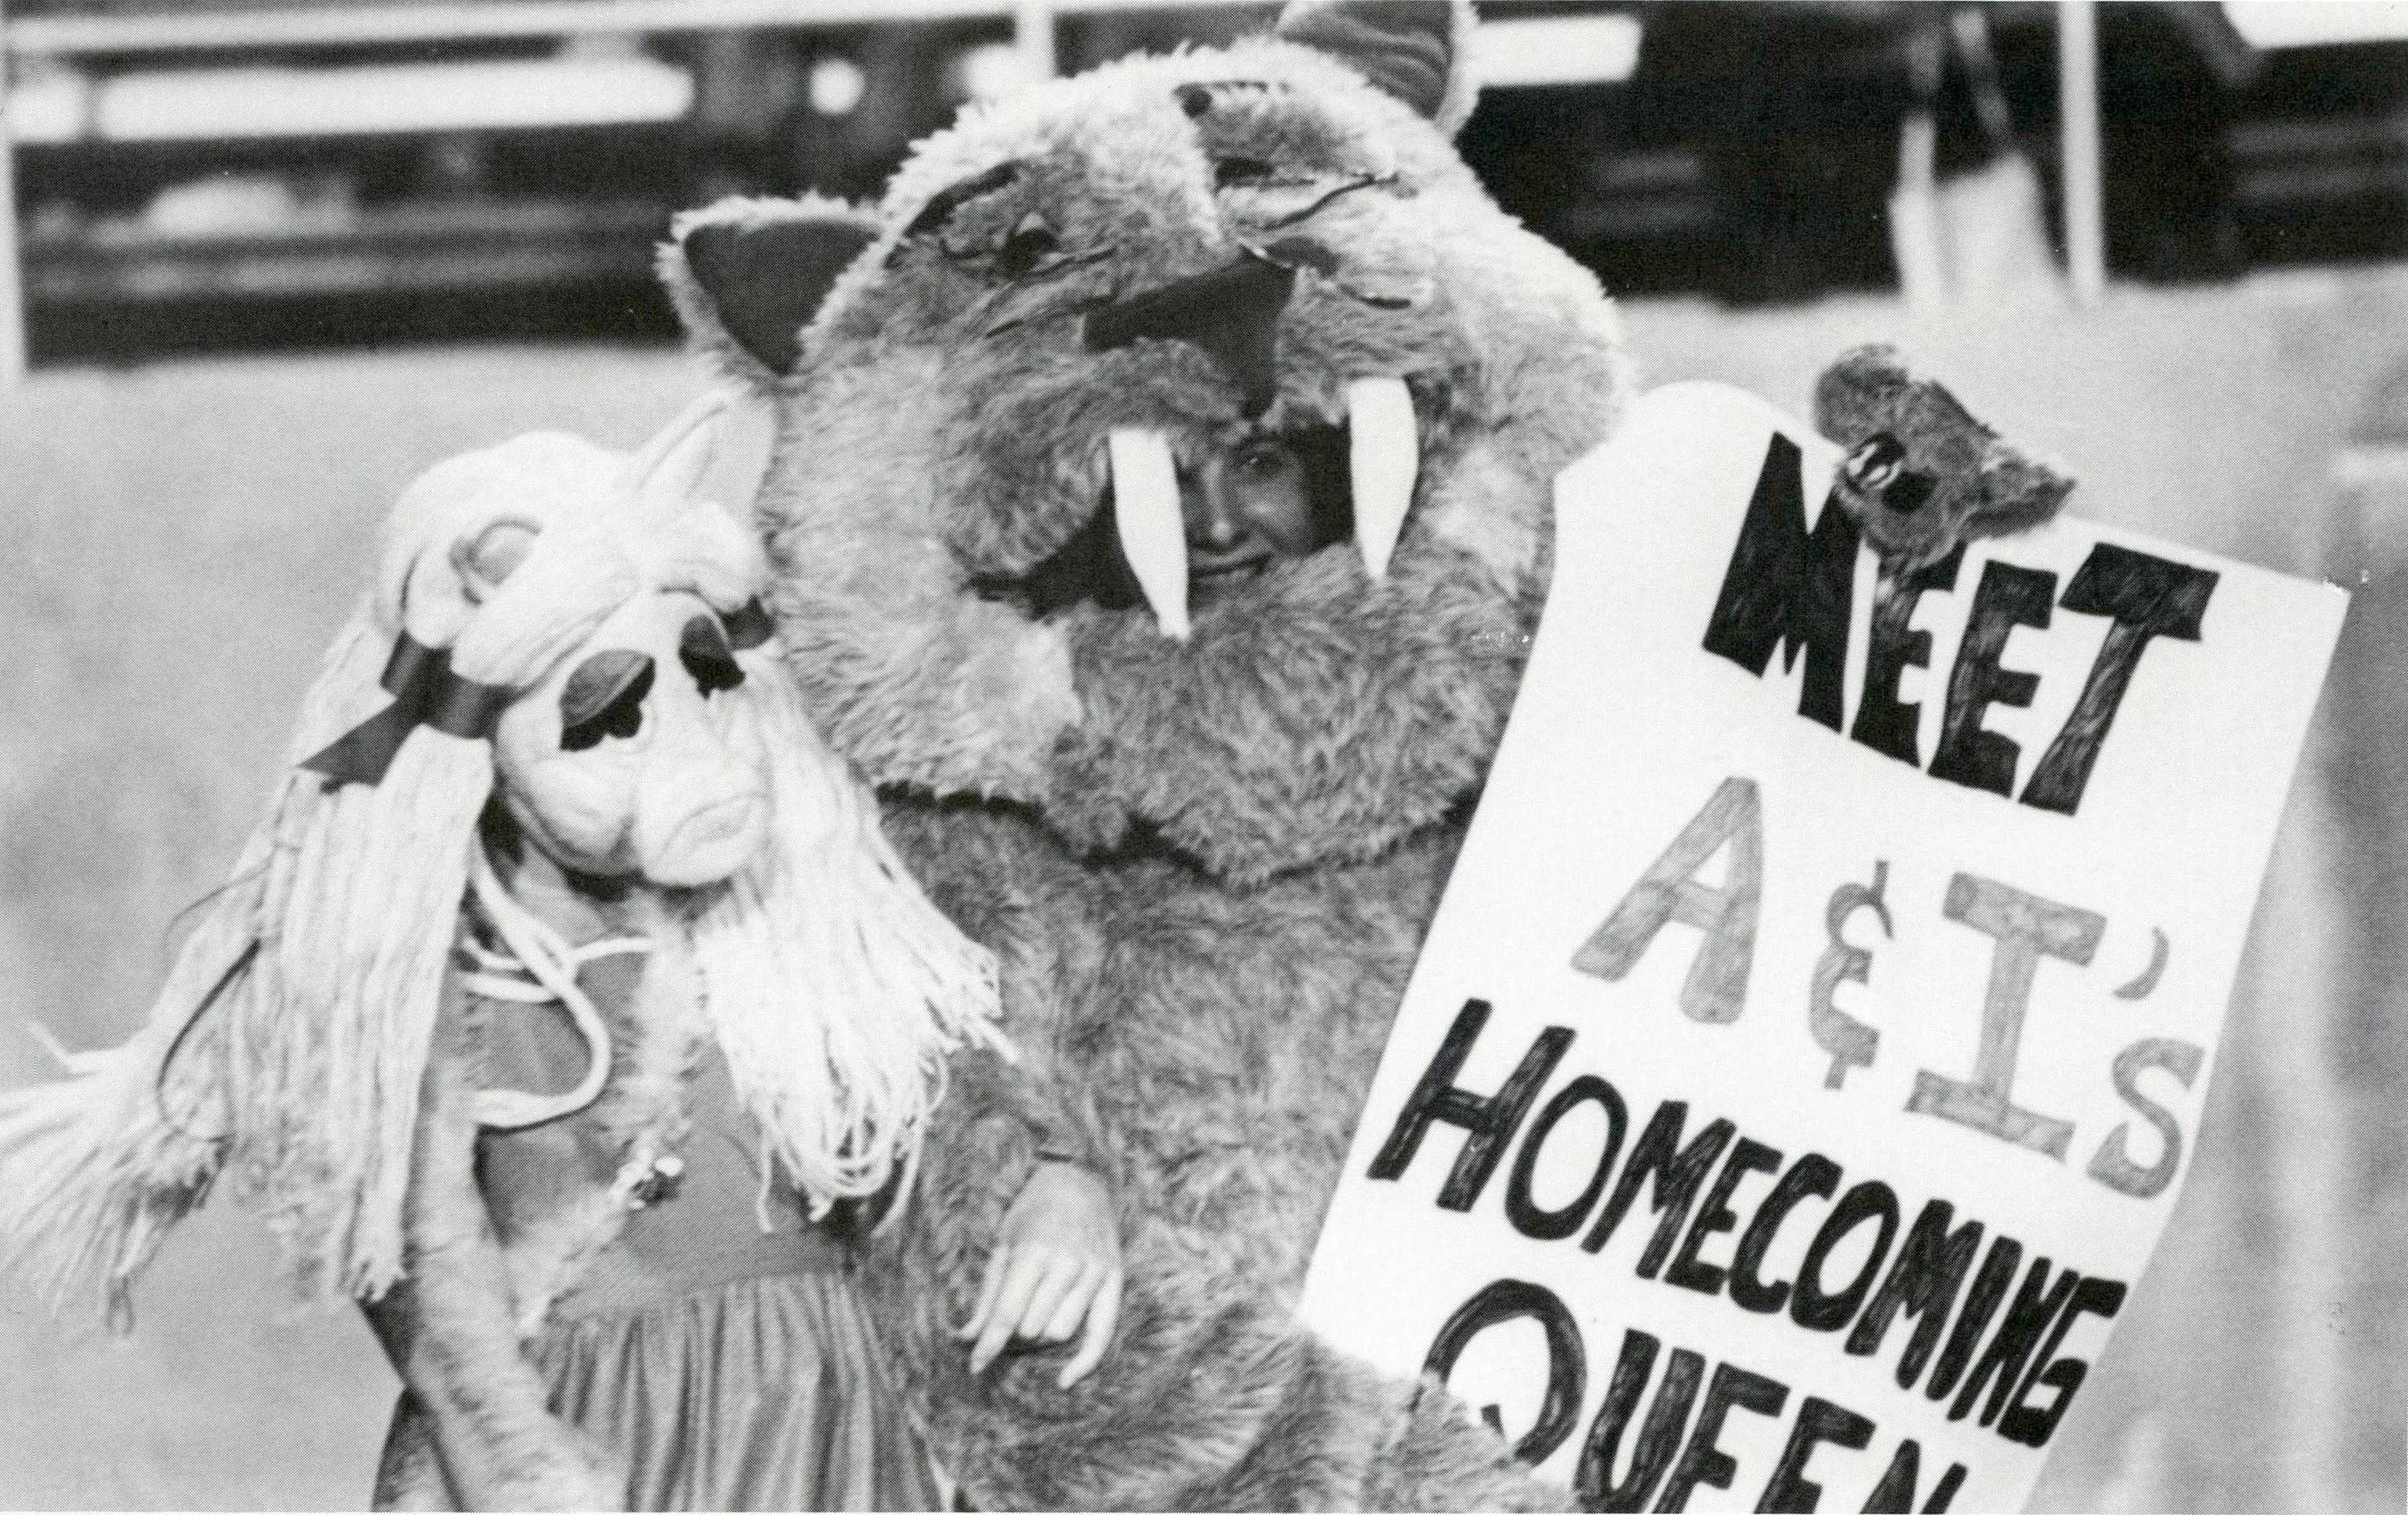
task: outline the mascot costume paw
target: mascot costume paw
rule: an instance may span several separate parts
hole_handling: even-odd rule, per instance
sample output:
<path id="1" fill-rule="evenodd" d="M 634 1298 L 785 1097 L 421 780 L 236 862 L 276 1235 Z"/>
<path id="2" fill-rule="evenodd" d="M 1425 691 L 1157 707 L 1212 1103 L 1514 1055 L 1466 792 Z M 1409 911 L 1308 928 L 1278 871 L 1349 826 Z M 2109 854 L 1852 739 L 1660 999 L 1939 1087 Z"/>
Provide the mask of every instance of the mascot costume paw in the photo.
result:
<path id="1" fill-rule="evenodd" d="M 874 213 L 825 202 L 732 201 L 685 219 L 664 272 L 696 337 L 775 409 L 776 434 L 759 506 L 789 663 L 819 727 L 886 793 L 888 830 L 938 905 L 999 959 L 1008 1035 L 1062 1097 L 1038 1126 L 961 1087 L 937 1114 L 916 1203 L 877 1279 L 882 1322 L 943 1464 L 984 1508 L 1508 1508 L 1560 1502 L 1442 1391 L 1381 1378 L 1320 1346 L 1291 1311 L 1370 1078 L 1512 700 L 1547 574 L 1553 479 L 1610 432 L 1629 391 L 1614 317 L 1592 277 L 1497 208 L 1448 141 L 1470 109 L 1466 4 L 1295 4 L 1269 35 L 1226 48 L 1123 61 L 978 110 L 920 145 Z M 1002 1209 L 1049 1145 L 1109 1176 L 1118 1197 L 1131 1289 L 1116 1343 L 1096 1376 L 1065 1392 L 1057 1348 L 971 1376 L 955 1337 Z M 1326 547 L 1232 564 L 1182 516 L 1182 495 L 1232 450 L 1268 439 L 1301 460 Z"/>

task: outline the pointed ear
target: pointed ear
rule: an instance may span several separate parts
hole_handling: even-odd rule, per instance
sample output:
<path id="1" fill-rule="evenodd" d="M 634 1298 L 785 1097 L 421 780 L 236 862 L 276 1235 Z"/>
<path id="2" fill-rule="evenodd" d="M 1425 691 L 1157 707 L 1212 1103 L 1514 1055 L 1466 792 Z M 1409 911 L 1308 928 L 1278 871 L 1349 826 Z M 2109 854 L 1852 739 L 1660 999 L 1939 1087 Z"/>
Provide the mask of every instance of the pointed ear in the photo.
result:
<path id="1" fill-rule="evenodd" d="M 1986 513 L 2019 529 L 2052 520 L 2072 492 L 2075 480 L 2001 439 L 1994 439 L 1985 447 L 1982 465 L 1981 485 Z"/>
<path id="2" fill-rule="evenodd" d="M 689 330 L 703 348 L 715 351 L 738 375 L 764 384 L 792 370 L 798 357 L 800 330 L 811 321 L 836 279 L 877 236 L 877 223 L 870 214 L 839 202 L 813 196 L 799 200 L 733 198 L 678 218 L 659 257 L 659 272 Z"/>
<path id="3" fill-rule="evenodd" d="M 1327 53 L 1387 93 L 1398 98 L 1452 136 L 1470 114 L 1478 92 L 1468 69 L 1469 40 L 1475 19 L 1469 0 L 1290 0 L 1273 30 L 1277 37 Z"/>
<path id="4" fill-rule="evenodd" d="M 671 507 L 691 501 L 711 465 L 717 439 L 716 427 L 708 422 L 695 425 L 673 442 L 640 479 L 638 487 L 649 499 Z"/>
<path id="5" fill-rule="evenodd" d="M 713 465 L 722 423 L 730 407 L 738 402 L 724 383 L 692 402 L 629 458 L 620 472 L 620 483 L 629 492 L 674 511 L 691 501 Z"/>

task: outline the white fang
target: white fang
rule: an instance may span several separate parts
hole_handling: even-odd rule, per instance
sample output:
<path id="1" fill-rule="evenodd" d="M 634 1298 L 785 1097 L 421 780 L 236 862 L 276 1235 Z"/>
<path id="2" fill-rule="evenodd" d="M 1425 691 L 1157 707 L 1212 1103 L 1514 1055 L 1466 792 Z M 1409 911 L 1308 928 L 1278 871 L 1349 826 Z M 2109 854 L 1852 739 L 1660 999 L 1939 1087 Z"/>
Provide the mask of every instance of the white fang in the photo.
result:
<path id="1" fill-rule="evenodd" d="M 1411 395 L 1403 379 L 1392 377 L 1355 379 L 1347 387 L 1354 534 L 1365 568 L 1373 581 L 1383 580 L 1412 502 L 1418 472 L 1419 438 Z"/>
<path id="2" fill-rule="evenodd" d="M 1188 577 L 1184 525 L 1175 465 L 1166 437 L 1157 431 L 1118 427 L 1108 434 L 1108 456 L 1111 471 L 1116 528 L 1121 548 L 1165 635 L 1182 641 L 1190 634 L 1187 605 Z"/>

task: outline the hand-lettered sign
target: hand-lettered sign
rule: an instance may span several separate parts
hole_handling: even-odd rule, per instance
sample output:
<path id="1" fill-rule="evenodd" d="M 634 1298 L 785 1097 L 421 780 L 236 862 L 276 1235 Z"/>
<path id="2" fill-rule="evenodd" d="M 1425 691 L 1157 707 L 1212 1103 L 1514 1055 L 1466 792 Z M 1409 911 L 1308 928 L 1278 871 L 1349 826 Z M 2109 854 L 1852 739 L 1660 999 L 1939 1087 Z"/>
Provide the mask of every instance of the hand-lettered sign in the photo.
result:
<path id="1" fill-rule="evenodd" d="M 2070 519 L 1887 576 L 1828 491 L 1839 450 L 1741 391 L 1691 383 L 1644 397 L 1615 439 L 1561 478 L 1555 576 L 1520 698 L 1379 1071 L 1307 1285 L 1304 1313 L 1331 1342 L 1391 1372 L 1437 1372 L 1591 1509 L 2016 1509 L 2177 1198 L 2263 865 L 2346 600 L 2339 592 Z"/>

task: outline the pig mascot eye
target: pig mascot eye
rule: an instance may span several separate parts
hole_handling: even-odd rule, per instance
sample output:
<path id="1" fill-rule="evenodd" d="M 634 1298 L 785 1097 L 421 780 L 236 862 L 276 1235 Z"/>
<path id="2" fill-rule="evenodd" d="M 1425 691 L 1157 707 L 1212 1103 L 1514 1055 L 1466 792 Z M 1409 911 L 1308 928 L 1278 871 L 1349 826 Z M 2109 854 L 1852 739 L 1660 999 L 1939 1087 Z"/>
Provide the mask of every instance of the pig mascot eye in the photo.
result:
<path id="1" fill-rule="evenodd" d="M 646 654 L 622 650 L 598 652 L 585 660 L 572 674 L 561 694 L 562 749 L 568 751 L 587 750 L 600 745 L 605 737 L 632 737 L 642 728 L 644 701 L 655 679 L 653 660 Z"/>

